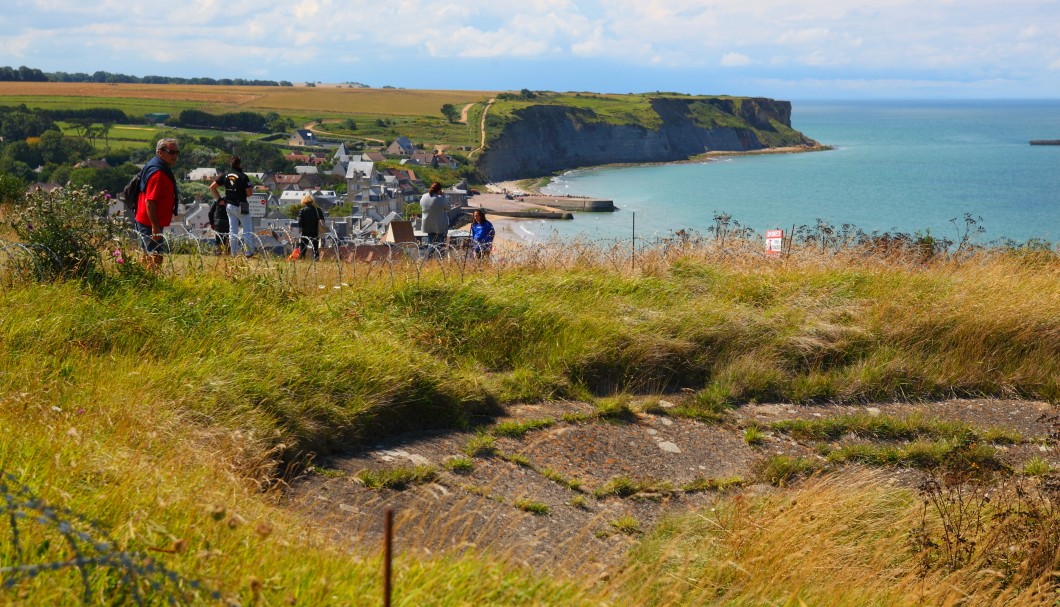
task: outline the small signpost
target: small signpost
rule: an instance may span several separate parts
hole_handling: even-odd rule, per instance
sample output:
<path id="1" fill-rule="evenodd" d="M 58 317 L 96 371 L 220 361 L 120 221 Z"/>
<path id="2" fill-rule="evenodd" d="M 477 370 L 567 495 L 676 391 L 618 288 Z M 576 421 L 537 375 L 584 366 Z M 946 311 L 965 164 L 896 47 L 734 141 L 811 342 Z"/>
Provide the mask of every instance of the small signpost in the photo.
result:
<path id="1" fill-rule="evenodd" d="M 766 231 L 765 240 L 765 251 L 766 255 L 775 256 L 781 254 L 783 250 L 784 236 L 784 230 L 780 229 L 772 229 Z"/>
<path id="2" fill-rule="evenodd" d="M 267 197 L 260 194 L 255 194 L 248 197 L 251 218 L 262 218 L 266 216 L 267 208 Z"/>

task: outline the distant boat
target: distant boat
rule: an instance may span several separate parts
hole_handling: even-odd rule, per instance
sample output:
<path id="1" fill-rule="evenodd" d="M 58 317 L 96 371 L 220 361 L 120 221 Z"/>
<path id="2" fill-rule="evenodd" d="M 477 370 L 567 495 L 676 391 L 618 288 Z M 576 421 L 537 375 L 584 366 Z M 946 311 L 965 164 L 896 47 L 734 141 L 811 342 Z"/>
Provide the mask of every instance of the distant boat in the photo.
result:
<path id="1" fill-rule="evenodd" d="M 1060 145 L 1060 139 L 1052 139 L 1050 140 L 1030 140 L 1030 145 Z"/>

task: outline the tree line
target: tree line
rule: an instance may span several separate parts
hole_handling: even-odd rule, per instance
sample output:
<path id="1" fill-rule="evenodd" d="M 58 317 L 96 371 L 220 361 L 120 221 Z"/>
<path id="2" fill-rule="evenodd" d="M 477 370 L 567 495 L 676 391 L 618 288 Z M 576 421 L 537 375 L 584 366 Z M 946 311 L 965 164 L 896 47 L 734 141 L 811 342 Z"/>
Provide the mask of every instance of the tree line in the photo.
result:
<path id="1" fill-rule="evenodd" d="M 8 142 L 17 141 L 39 136 L 46 131 L 55 128 L 55 122 L 60 121 L 85 127 L 95 124 L 138 124 L 147 122 L 144 116 L 130 116 L 121 110 L 114 108 L 52 109 L 29 108 L 24 104 L 14 107 L 0 106 L 0 138 Z M 233 130 L 259 133 L 282 132 L 295 128 L 294 121 L 275 112 L 263 114 L 247 111 L 213 114 L 197 110 L 184 110 L 177 116 L 167 120 L 167 126 L 190 128 L 203 128 L 219 130 Z"/>
<path id="2" fill-rule="evenodd" d="M 76 187 L 86 186 L 98 191 L 117 193 L 144 162 L 154 155 L 154 142 L 148 142 L 136 149 L 104 154 L 100 162 L 82 162 L 92 158 L 99 158 L 99 154 L 86 137 L 65 135 L 54 128 L 24 140 L 0 142 L 0 202 L 18 201 L 29 185 L 49 183 L 60 184 Z M 175 174 L 182 175 L 194 168 L 209 167 L 225 170 L 232 155 L 240 156 L 246 170 L 253 172 L 292 173 L 294 164 L 283 157 L 282 147 L 259 141 L 235 140 L 217 135 L 197 137 L 181 137 L 182 153 L 174 169 Z M 183 202 L 189 202 L 197 194 L 203 197 L 209 195 L 194 183 L 181 188 Z M 161 138 L 169 133 L 160 130 L 155 138 Z"/>
<path id="3" fill-rule="evenodd" d="M 217 79 L 205 77 L 187 78 L 151 75 L 140 77 L 103 71 L 97 71 L 91 74 L 81 72 L 69 73 L 60 71 L 46 73 L 39 69 L 22 66 L 15 68 L 8 66 L 0 66 L 0 82 L 67 82 L 90 83 L 119 83 L 205 85 L 244 86 L 294 86 L 288 81 L 259 80 L 236 78 L 225 78 Z"/>

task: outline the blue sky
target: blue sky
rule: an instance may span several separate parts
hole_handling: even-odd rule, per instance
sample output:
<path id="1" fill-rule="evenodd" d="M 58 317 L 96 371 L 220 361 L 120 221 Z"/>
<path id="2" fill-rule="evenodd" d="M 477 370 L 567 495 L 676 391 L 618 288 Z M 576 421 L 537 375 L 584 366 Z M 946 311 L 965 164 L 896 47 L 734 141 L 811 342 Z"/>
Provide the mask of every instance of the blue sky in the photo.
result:
<path id="1" fill-rule="evenodd" d="M 175 0 L 167 3 L 119 0 L 5 0 L 0 22 L 0 64 L 70 72 L 106 71 L 126 74 L 328 82 L 358 82 L 373 86 L 433 89 L 628 92 L 665 91 L 774 97 L 779 99 L 928 98 L 1060 98 L 1060 0 L 504 0 L 449 2 L 442 0 L 282 0 Z"/>

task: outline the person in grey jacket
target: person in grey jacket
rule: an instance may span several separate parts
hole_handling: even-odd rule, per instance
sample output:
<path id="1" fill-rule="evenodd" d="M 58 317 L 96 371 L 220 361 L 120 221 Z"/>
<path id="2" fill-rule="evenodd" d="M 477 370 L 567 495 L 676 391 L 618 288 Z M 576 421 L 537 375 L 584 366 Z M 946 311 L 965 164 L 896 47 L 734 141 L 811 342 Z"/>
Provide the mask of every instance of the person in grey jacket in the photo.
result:
<path id="1" fill-rule="evenodd" d="M 440 183 L 434 182 L 430 187 L 429 191 L 422 196 L 420 202 L 422 213 L 422 231 L 427 232 L 427 245 L 443 244 L 447 238 L 449 223 L 448 212 L 451 208 L 449 200 L 444 194 Z"/>

